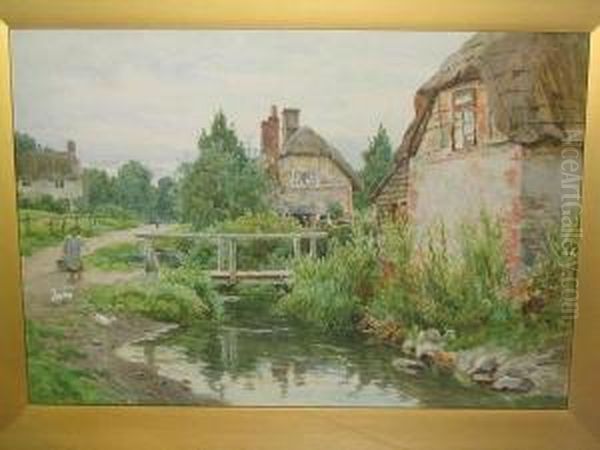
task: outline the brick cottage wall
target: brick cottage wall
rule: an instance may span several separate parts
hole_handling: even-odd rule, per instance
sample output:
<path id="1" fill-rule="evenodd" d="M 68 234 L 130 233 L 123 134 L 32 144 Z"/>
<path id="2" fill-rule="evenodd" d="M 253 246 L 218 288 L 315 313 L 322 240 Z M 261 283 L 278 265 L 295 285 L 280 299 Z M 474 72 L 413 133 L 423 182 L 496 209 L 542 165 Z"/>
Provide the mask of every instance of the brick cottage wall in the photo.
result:
<path id="1" fill-rule="evenodd" d="M 423 239 L 431 227 L 442 222 L 446 226 L 452 246 L 456 247 L 460 223 L 478 222 L 482 211 L 500 219 L 503 227 L 504 245 L 507 261 L 513 275 L 517 275 L 533 262 L 542 247 L 546 232 L 560 221 L 561 187 L 561 146 L 546 144 L 529 148 L 510 142 L 493 126 L 492 115 L 487 106 L 487 96 L 480 83 L 470 82 L 441 92 L 437 99 L 416 155 L 411 159 L 406 197 L 411 218 L 415 225 L 418 237 Z M 476 89 L 477 141 L 475 145 L 458 151 L 452 148 L 452 91 L 466 87 Z"/>
<path id="2" fill-rule="evenodd" d="M 352 185 L 348 178 L 333 161 L 325 157 L 307 156 L 295 156 L 290 155 L 281 159 L 279 163 L 280 180 L 282 188 L 280 197 L 283 202 L 293 205 L 313 205 L 318 214 L 326 214 L 329 205 L 337 202 L 343 207 L 345 215 L 352 215 Z M 293 174 L 295 170 L 315 173 L 318 180 L 318 186 L 309 188 L 303 187 L 294 187 L 292 183 Z"/>

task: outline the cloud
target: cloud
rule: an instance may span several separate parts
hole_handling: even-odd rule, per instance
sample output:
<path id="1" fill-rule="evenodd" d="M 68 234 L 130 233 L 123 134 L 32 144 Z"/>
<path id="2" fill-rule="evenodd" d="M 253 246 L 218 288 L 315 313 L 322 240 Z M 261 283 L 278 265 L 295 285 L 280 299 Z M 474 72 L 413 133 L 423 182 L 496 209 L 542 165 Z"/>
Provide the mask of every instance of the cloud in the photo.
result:
<path id="1" fill-rule="evenodd" d="M 159 175 L 172 173 L 180 162 L 193 157 L 197 137 L 202 127 L 208 127 L 213 114 L 220 108 L 234 121 L 241 139 L 255 147 L 259 145 L 259 124 L 274 103 L 302 108 L 302 122 L 312 126 L 341 150 L 353 165 L 358 166 L 369 136 L 383 123 L 396 145 L 411 118 L 414 92 L 469 35 L 464 33 L 436 33 L 341 31 L 37 31 L 14 31 L 12 35 L 16 128 L 33 134 L 40 142 L 58 148 L 63 148 L 67 139 L 76 139 L 83 163 L 112 168 L 129 159 L 137 159 L 147 164 Z"/>

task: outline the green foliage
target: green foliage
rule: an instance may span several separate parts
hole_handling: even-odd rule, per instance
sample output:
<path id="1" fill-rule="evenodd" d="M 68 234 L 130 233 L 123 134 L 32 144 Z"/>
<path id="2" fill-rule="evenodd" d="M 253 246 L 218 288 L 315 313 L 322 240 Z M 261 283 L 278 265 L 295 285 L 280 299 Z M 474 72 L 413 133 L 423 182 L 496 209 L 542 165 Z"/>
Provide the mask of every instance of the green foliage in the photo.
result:
<path id="1" fill-rule="evenodd" d="M 203 303 L 207 308 L 207 313 L 211 318 L 218 319 L 222 318 L 224 313 L 224 306 L 221 297 L 217 295 L 217 292 L 211 280 L 208 276 L 205 271 L 196 267 L 189 265 L 185 265 L 175 269 L 162 269 L 160 276 L 160 280 L 169 284 L 183 286 L 193 290 L 198 298 L 202 299 Z"/>
<path id="2" fill-rule="evenodd" d="M 239 269 L 281 269 L 289 265 L 292 255 L 292 246 L 289 239 L 266 239 L 247 241 L 241 239 L 238 243 L 238 258 L 237 265 Z M 289 217 L 282 217 L 273 212 L 263 212 L 252 214 L 246 214 L 235 219 L 227 220 L 211 227 L 205 231 L 228 233 L 288 233 L 302 230 L 301 226 L 296 219 Z M 214 269 L 217 263 L 216 258 L 216 246 L 214 242 L 204 241 L 197 241 L 189 248 L 185 250 L 189 263 L 206 269 Z M 228 264 L 226 248 L 224 249 L 225 259 L 224 263 Z"/>
<path id="3" fill-rule="evenodd" d="M 152 179 L 152 173 L 147 168 L 137 161 L 130 161 L 119 168 L 115 182 L 117 200 L 117 204 L 127 210 L 135 212 L 139 218 L 151 216 L 154 203 L 154 188 L 151 183 Z"/>
<path id="4" fill-rule="evenodd" d="M 82 205 L 85 210 L 95 212 L 108 205 L 115 205 L 117 202 L 117 196 L 115 179 L 104 170 L 92 168 L 85 168 L 82 176 L 83 188 L 83 194 Z"/>
<path id="5" fill-rule="evenodd" d="M 363 222 L 354 224 L 352 240 L 344 244 L 334 242 L 328 255 L 321 259 L 301 258 L 294 267 L 294 281 L 291 292 L 281 301 L 280 307 L 283 312 L 315 326 L 323 331 L 342 334 L 352 333 L 355 325 L 361 317 L 366 304 L 373 293 L 377 272 L 376 248 L 375 239 Z"/>
<path id="6" fill-rule="evenodd" d="M 380 284 L 373 301 L 369 306 L 369 314 L 380 320 L 392 320 L 398 322 L 406 329 L 436 328 L 441 330 L 454 329 L 463 339 L 463 343 L 473 345 L 476 341 L 488 339 L 493 331 L 504 329 L 513 331 L 520 326 L 522 318 L 509 296 L 510 280 L 506 267 L 500 223 L 482 214 L 480 223 L 465 225 L 461 228 L 455 247 L 450 243 L 444 226 L 440 225 L 430 230 L 426 247 L 417 251 L 414 245 L 413 233 L 408 225 L 384 225 L 383 230 L 382 258 L 390 264 L 392 271 Z M 474 338 L 464 340 L 465 335 Z"/>
<path id="7" fill-rule="evenodd" d="M 32 209 L 63 214 L 68 212 L 70 208 L 69 201 L 66 199 L 55 199 L 50 195 L 44 194 L 39 197 L 31 199 L 27 198 L 19 198 L 18 207 L 24 209 Z"/>
<path id="8" fill-rule="evenodd" d="M 74 347 L 69 345 L 62 329 L 45 325 L 38 324 L 28 320 L 26 329 L 27 333 L 28 367 L 28 379 L 30 391 L 30 399 L 33 403 L 44 404 L 70 404 L 93 403 L 107 403 L 112 401 L 115 397 L 113 393 L 104 388 L 99 387 L 96 377 L 89 372 L 71 367 L 72 362 L 85 356 Z"/>
<path id="9" fill-rule="evenodd" d="M 330 203 L 327 208 L 327 213 L 329 217 L 333 220 L 337 220 L 341 218 L 344 214 L 344 210 L 342 205 L 338 202 L 333 202 L 335 203 Z"/>
<path id="10" fill-rule="evenodd" d="M 60 244 L 68 234 L 78 233 L 85 237 L 90 237 L 106 231 L 130 228 L 137 224 L 134 220 L 121 218 L 103 217 L 97 217 L 90 215 L 63 215 L 39 210 L 19 209 L 20 227 L 20 249 L 22 255 L 28 256 L 40 249 Z"/>
<path id="11" fill-rule="evenodd" d="M 380 182 L 391 169 L 392 165 L 392 149 L 389 137 L 385 128 L 380 124 L 375 136 L 369 139 L 369 144 L 368 148 L 363 154 L 363 159 L 365 164 L 360 174 L 363 181 L 364 188 L 355 194 L 355 207 L 359 209 L 365 209 L 369 204 L 369 198 Z"/>
<path id="12" fill-rule="evenodd" d="M 42 149 L 40 143 L 39 145 L 33 137 L 26 133 L 22 133 L 17 131 L 15 134 L 15 148 L 17 155 L 24 152 L 31 151 L 37 151 Z"/>
<path id="13" fill-rule="evenodd" d="M 144 282 L 115 285 L 101 285 L 90 288 L 84 294 L 87 301 L 98 311 L 108 313 L 126 313 L 143 315 L 155 320 L 170 322 L 175 322 L 182 325 L 188 325 L 209 315 L 209 307 L 204 300 L 198 297 L 193 289 L 180 284 L 176 284 L 161 280 L 153 280 Z"/>
<path id="14" fill-rule="evenodd" d="M 84 258 L 85 264 L 106 271 L 130 271 L 142 268 L 143 264 L 143 256 L 139 244 L 135 243 L 126 242 L 124 243 L 119 243 L 99 248 L 92 253 Z"/>
<path id="15" fill-rule="evenodd" d="M 245 214 L 234 219 L 223 222 L 214 227 L 221 232 L 232 233 L 286 233 L 298 231 L 302 228 L 299 222 L 295 219 L 291 217 L 283 217 L 271 211 L 252 214 Z"/>
<path id="16" fill-rule="evenodd" d="M 545 234 L 541 253 L 536 260 L 531 272 L 528 293 L 531 300 L 543 300 L 543 309 L 536 314 L 529 317 L 536 326 L 564 331 L 568 330 L 572 325 L 571 317 L 574 311 L 576 297 L 579 248 L 579 235 L 575 231 L 579 230 L 579 217 L 573 217 L 571 228 L 564 235 L 558 226 L 548 229 Z"/>
<path id="17" fill-rule="evenodd" d="M 155 213 L 156 218 L 164 222 L 173 222 L 176 218 L 177 187 L 177 186 L 174 180 L 170 177 L 161 177 L 158 181 L 156 196 Z"/>
<path id="18" fill-rule="evenodd" d="M 390 228 L 384 229 L 384 239 L 394 243 L 390 246 L 384 246 L 383 258 L 391 262 L 394 270 L 398 272 L 391 282 L 383 285 L 370 308 L 370 312 L 379 319 L 392 319 L 400 322 L 407 328 L 417 327 L 424 328 L 433 327 L 438 329 L 475 330 L 496 323 L 507 323 L 514 318 L 515 312 L 507 295 L 510 282 L 506 268 L 500 223 L 483 214 L 478 225 L 464 225 L 459 233 L 458 248 L 452 248 L 443 225 L 431 228 L 427 241 L 427 245 L 419 254 L 415 255 L 409 225 L 390 237 Z"/>
<path id="19" fill-rule="evenodd" d="M 215 117 L 209 131 L 203 130 L 198 143 L 200 154 L 196 161 L 183 167 L 180 191 L 180 210 L 183 220 L 191 223 L 195 229 L 204 228 L 219 222 L 234 219 L 250 212 L 266 211 L 270 186 L 268 177 L 256 161 L 248 159 L 245 148 L 236 135 L 232 125 L 228 123 L 223 113 L 219 112 Z"/>

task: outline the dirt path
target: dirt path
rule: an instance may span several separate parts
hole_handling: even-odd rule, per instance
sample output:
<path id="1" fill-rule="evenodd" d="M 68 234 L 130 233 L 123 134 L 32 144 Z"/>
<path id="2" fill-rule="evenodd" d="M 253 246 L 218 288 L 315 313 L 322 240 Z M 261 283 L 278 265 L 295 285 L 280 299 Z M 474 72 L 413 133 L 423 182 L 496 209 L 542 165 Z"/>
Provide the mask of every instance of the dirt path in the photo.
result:
<path id="1" fill-rule="evenodd" d="M 56 262 L 62 254 L 61 245 L 39 251 L 23 259 L 24 304 L 27 319 L 41 324 L 58 326 L 65 330 L 65 339 L 86 356 L 68 364 L 95 373 L 100 384 L 116 393 L 123 403 L 151 403 L 170 404 L 202 403 L 201 399 L 195 398 L 191 395 L 187 386 L 158 376 L 154 368 L 123 361 L 114 354 L 114 350 L 125 343 L 161 329 L 165 324 L 138 317 L 120 317 L 110 326 L 101 325 L 94 320 L 93 314 L 83 307 L 81 294 L 84 289 L 95 284 L 112 284 L 125 282 L 137 278 L 143 278 L 144 274 L 141 270 L 126 272 L 108 272 L 86 267 L 81 280 L 71 284 L 66 273 L 59 270 Z M 114 231 L 84 240 L 84 254 L 90 254 L 98 248 L 122 242 L 130 242 L 136 240 L 135 233 L 151 231 L 153 226 L 143 226 L 132 229 Z M 73 289 L 73 299 L 57 306 L 51 302 L 53 290 Z"/>
<path id="2" fill-rule="evenodd" d="M 84 272 L 82 279 L 73 285 L 69 282 L 67 273 L 58 270 L 56 261 L 62 256 L 62 244 L 41 250 L 23 259 L 22 267 L 24 286 L 25 310 L 29 319 L 45 321 L 58 312 L 56 306 L 51 303 L 52 290 L 55 289 L 60 291 L 66 288 L 75 288 L 75 297 L 84 288 L 92 284 L 114 283 L 124 281 L 141 274 L 137 272 L 108 272 L 87 268 Z M 84 240 L 84 255 L 92 253 L 99 248 L 121 242 L 136 240 L 135 233 L 151 230 L 151 226 L 142 226 L 132 229 L 112 231 L 101 235 Z"/>

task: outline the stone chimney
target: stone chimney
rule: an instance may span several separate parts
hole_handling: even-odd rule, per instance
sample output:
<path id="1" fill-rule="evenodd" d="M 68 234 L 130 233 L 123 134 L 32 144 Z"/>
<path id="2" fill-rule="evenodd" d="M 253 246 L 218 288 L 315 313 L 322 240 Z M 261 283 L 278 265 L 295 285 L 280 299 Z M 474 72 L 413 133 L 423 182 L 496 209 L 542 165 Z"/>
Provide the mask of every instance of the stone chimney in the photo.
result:
<path id="1" fill-rule="evenodd" d="M 299 127 L 299 120 L 300 110 L 295 108 L 285 108 L 282 113 L 283 119 L 282 135 L 283 145 Z"/>
<path id="2" fill-rule="evenodd" d="M 69 154 L 75 155 L 76 153 L 76 145 L 75 141 L 71 140 L 68 140 L 67 143 L 67 150 Z"/>
<path id="3" fill-rule="evenodd" d="M 280 154 L 280 129 L 279 118 L 276 105 L 271 106 L 271 113 L 269 117 L 261 122 L 261 150 L 267 172 L 274 178 L 278 179 L 278 162 Z"/>

